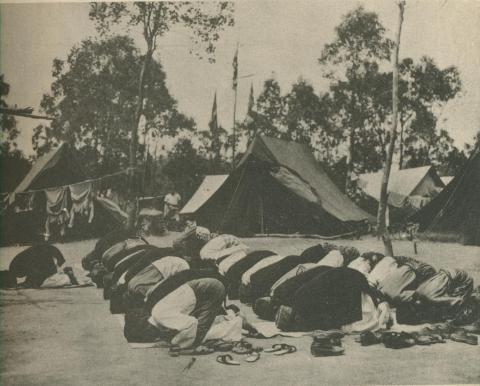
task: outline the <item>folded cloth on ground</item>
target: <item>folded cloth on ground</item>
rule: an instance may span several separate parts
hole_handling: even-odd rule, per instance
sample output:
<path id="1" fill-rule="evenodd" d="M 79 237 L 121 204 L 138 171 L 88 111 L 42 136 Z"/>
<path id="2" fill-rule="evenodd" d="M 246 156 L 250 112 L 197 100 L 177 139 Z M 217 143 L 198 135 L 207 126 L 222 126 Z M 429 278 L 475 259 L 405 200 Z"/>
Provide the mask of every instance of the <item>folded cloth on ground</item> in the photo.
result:
<path id="1" fill-rule="evenodd" d="M 376 331 L 382 329 L 386 329 L 391 318 L 390 315 L 391 311 L 387 302 L 382 302 L 377 306 L 370 295 L 362 292 L 362 320 L 346 325 L 342 326 L 342 330 L 346 333 L 360 333 L 368 331 Z"/>
<path id="2" fill-rule="evenodd" d="M 70 276 L 63 272 L 58 272 L 49 277 L 42 283 L 41 288 L 51 288 L 70 287 L 74 287 L 89 286 L 93 284 L 92 280 L 86 276 L 86 272 L 82 268 L 77 265 L 73 265 L 75 266 L 71 267 L 73 275 L 74 275 L 77 283 L 72 283 Z"/>
<path id="3" fill-rule="evenodd" d="M 297 332 L 286 332 L 279 329 L 275 324 L 275 322 L 264 321 L 260 322 L 252 323 L 252 326 L 257 330 L 259 334 L 265 338 L 271 338 L 276 336 L 293 337 L 300 337 L 311 334 L 311 331 Z"/>

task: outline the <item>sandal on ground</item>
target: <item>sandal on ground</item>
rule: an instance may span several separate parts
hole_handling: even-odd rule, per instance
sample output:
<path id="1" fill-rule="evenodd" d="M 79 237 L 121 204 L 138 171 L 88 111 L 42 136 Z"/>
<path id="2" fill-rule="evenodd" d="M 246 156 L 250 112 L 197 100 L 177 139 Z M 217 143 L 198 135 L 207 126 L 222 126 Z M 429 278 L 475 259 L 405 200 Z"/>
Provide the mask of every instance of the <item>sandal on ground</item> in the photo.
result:
<path id="1" fill-rule="evenodd" d="M 239 341 L 234 344 L 231 350 L 233 353 L 242 355 L 245 354 L 250 354 L 253 350 L 253 348 L 251 344 L 247 342 L 243 341 Z"/>
<path id="2" fill-rule="evenodd" d="M 240 365 L 240 363 L 236 361 L 235 362 L 230 354 L 225 354 L 217 356 L 216 361 L 219 363 L 227 365 Z"/>
<path id="3" fill-rule="evenodd" d="M 291 345 L 289 345 L 285 344 L 285 348 L 279 351 L 274 352 L 274 355 L 278 356 L 282 355 L 289 354 L 293 353 L 297 351 L 297 349 L 295 346 Z"/>
<path id="4" fill-rule="evenodd" d="M 257 361 L 260 357 L 260 352 L 256 351 L 253 351 L 253 352 L 249 354 L 245 357 L 245 361 L 249 363 L 252 363 Z"/>
<path id="5" fill-rule="evenodd" d="M 287 349 L 285 348 L 289 345 L 281 343 L 283 344 L 274 344 L 271 348 L 267 348 L 263 350 L 264 352 L 268 353 L 272 353 Z"/>

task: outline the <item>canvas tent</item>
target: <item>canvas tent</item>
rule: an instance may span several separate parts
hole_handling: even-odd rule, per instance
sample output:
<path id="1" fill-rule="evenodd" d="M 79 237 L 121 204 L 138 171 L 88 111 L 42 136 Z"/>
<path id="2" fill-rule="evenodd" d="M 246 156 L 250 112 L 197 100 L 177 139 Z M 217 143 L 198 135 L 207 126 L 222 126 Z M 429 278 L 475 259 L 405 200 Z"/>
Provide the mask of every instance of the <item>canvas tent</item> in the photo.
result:
<path id="1" fill-rule="evenodd" d="M 61 145 L 40 157 L 39 157 L 30 170 L 14 191 L 19 193 L 31 190 L 35 190 L 66 185 L 81 181 L 87 178 L 81 166 L 76 160 L 72 151 L 66 143 L 62 143 Z"/>
<path id="2" fill-rule="evenodd" d="M 464 168 L 454 178 L 442 192 L 426 206 L 410 219 L 420 225 L 419 231 L 430 238 L 457 241 L 465 244 L 480 245 L 480 147 L 477 146 Z"/>
<path id="3" fill-rule="evenodd" d="M 327 236 L 339 235 L 354 231 L 357 225 L 373 218 L 357 206 L 335 186 L 307 147 L 303 145 L 263 136 L 257 136 L 251 144 L 237 167 L 212 196 L 205 201 L 195 212 L 196 223 L 207 227 L 213 231 L 243 235 L 250 235 L 258 233 L 309 233 Z"/>
<path id="4" fill-rule="evenodd" d="M 185 205 L 179 213 L 185 215 L 193 214 L 220 188 L 229 176 L 227 175 L 206 175 L 201 184 L 193 195 L 190 199 Z"/>
<path id="5" fill-rule="evenodd" d="M 9 204 L 2 214 L 2 243 L 25 243 L 39 239 L 44 232 L 46 217 L 46 199 L 44 189 L 66 186 L 87 180 L 87 177 L 72 150 L 66 143 L 63 143 L 37 159 L 27 174 L 17 187 L 14 192 L 9 195 Z M 94 211 L 95 215 L 92 224 L 85 225 L 87 229 L 75 227 L 66 233 L 75 238 L 102 235 L 118 225 L 125 220 L 126 214 L 115 204 L 109 200 L 101 198 L 94 198 Z"/>
<path id="6" fill-rule="evenodd" d="M 414 168 L 395 170 L 391 171 L 388 187 L 388 207 L 390 218 L 390 223 L 401 222 L 424 206 L 444 188 L 444 184 L 433 166 L 424 166 Z M 367 200 L 368 211 L 371 213 L 376 213 L 378 209 L 383 171 L 378 172 L 362 174 L 358 177 L 357 186 L 372 200 Z"/>
<path id="7" fill-rule="evenodd" d="M 440 177 L 445 186 L 447 185 L 453 180 L 454 176 L 444 176 Z"/>

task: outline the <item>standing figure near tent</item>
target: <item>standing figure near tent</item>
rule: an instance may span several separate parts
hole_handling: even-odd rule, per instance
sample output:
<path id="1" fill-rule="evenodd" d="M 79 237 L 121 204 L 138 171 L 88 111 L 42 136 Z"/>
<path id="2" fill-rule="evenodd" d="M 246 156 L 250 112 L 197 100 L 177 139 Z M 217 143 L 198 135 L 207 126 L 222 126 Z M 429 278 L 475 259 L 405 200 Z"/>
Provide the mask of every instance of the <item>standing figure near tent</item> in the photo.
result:
<path id="1" fill-rule="evenodd" d="M 173 219 L 177 224 L 180 220 L 179 211 L 179 206 L 181 201 L 181 197 L 179 193 L 175 189 L 171 189 L 169 193 L 165 196 L 164 201 L 164 217 L 167 219 Z"/>

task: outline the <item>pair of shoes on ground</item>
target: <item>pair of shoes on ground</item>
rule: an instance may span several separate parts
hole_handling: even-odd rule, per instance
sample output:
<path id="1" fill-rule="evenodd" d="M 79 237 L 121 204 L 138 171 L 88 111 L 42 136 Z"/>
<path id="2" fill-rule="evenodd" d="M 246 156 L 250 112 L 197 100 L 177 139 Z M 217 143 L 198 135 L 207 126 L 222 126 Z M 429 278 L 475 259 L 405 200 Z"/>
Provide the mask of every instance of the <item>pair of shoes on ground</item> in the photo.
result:
<path id="1" fill-rule="evenodd" d="M 333 330 L 329 331 L 318 331 L 313 334 L 313 341 L 311 345 L 311 354 L 316 357 L 334 356 L 343 355 L 345 351 L 341 340 L 344 336 L 344 333 L 338 330 Z"/>
<path id="2" fill-rule="evenodd" d="M 470 345 L 478 345 L 478 338 L 477 336 L 467 332 L 465 329 L 458 329 L 450 335 L 450 339 L 456 342 L 469 344 Z"/>
<path id="3" fill-rule="evenodd" d="M 398 349 L 411 347 L 415 345 L 416 343 L 414 335 L 406 332 L 399 332 L 387 331 L 382 334 L 382 340 L 386 348 Z"/>

